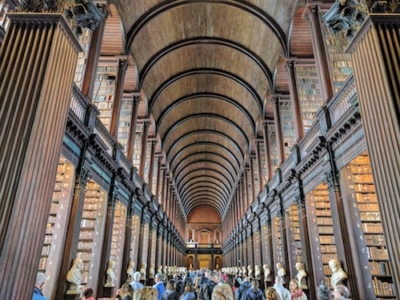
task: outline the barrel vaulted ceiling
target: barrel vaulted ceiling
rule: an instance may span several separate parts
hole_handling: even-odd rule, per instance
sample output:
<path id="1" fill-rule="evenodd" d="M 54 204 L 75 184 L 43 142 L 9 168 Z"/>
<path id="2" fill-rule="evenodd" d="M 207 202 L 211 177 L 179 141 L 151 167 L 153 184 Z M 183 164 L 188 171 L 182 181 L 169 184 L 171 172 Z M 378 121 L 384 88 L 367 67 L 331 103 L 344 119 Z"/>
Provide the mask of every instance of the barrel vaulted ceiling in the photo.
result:
<path id="1" fill-rule="evenodd" d="M 155 130 L 160 139 L 165 160 L 177 192 L 177 197 L 186 216 L 197 206 L 208 204 L 216 209 L 223 218 L 233 196 L 239 179 L 254 147 L 254 141 L 264 118 L 272 113 L 268 111 L 267 95 L 274 92 L 274 82 L 279 59 L 288 53 L 288 37 L 298 1 L 292 0 L 174 0 L 121 0 L 115 3 L 125 32 L 125 53 L 132 55 L 137 73 L 137 88 L 146 99 L 147 110 L 154 120 Z"/>

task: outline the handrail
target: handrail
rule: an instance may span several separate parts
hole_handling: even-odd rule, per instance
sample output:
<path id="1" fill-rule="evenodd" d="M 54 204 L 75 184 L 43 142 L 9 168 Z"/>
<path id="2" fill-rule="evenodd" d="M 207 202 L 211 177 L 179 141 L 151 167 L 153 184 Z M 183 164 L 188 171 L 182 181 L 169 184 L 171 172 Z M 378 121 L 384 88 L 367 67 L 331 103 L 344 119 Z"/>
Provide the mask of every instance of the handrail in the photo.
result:
<path id="1" fill-rule="evenodd" d="M 87 110 L 87 109 L 89 105 L 88 101 L 86 100 L 81 91 L 76 85 L 74 82 L 71 98 L 70 107 L 71 110 L 80 121 L 84 122 Z"/>

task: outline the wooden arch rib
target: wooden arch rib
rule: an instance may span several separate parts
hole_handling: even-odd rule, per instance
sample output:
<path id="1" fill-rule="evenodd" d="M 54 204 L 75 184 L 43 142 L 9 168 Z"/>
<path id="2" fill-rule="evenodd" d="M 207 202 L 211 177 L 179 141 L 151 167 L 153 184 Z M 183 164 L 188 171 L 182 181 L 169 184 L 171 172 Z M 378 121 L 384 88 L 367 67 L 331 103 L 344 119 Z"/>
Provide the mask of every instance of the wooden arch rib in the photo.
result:
<path id="1" fill-rule="evenodd" d="M 168 10 L 178 6 L 186 5 L 199 2 L 210 2 L 215 3 L 215 0 L 183 0 L 179 1 L 173 0 L 167 0 L 157 5 L 150 9 L 137 20 L 128 31 L 127 36 L 126 52 L 128 54 L 129 48 L 136 36 L 145 25 L 150 21 L 155 18 L 159 15 Z M 217 3 L 233 6 L 253 15 L 255 17 L 259 19 L 267 26 L 272 30 L 280 42 L 283 49 L 286 54 L 287 51 L 286 36 L 281 28 L 272 17 L 258 7 L 251 3 L 247 1 L 241 0 L 221 0 Z"/>
<path id="2" fill-rule="evenodd" d="M 184 166 L 179 174 L 174 174 L 177 181 L 178 180 L 187 174 L 193 171 L 192 167 L 193 168 L 198 167 L 202 169 L 209 169 L 215 170 L 222 174 L 227 173 L 224 176 L 228 181 L 233 182 L 235 181 L 235 177 L 231 174 L 227 168 L 221 164 L 217 162 L 209 160 L 198 160 Z M 208 168 L 205 166 L 212 166 L 213 168 L 210 167 Z"/>
<path id="3" fill-rule="evenodd" d="M 140 80 L 140 85 L 141 87 L 148 73 L 153 66 L 161 59 L 166 55 L 178 49 L 192 45 L 220 45 L 229 47 L 236 50 L 250 58 L 263 72 L 270 86 L 272 87 L 272 82 L 273 74 L 265 62 L 255 53 L 249 49 L 238 43 L 233 41 L 217 37 L 194 37 L 175 42 L 167 46 L 159 51 L 149 59 L 145 65 L 142 69 L 139 76 Z"/>
<path id="4" fill-rule="evenodd" d="M 215 192 L 222 198 L 228 199 L 229 197 L 230 196 L 224 192 L 226 191 L 223 190 L 218 186 L 214 184 L 209 184 L 208 182 L 200 181 L 202 182 L 198 182 L 195 184 L 191 185 L 184 191 L 182 191 L 182 195 L 181 197 L 182 199 L 186 199 L 193 191 L 202 190 L 206 190 L 210 189 Z"/>
<path id="5" fill-rule="evenodd" d="M 216 119 L 221 120 L 234 129 L 234 131 L 240 133 L 240 134 L 244 139 L 246 142 L 248 148 L 249 144 L 249 138 L 240 126 L 228 119 L 217 114 L 207 113 L 201 113 L 199 114 L 193 114 L 183 118 L 179 120 L 174 124 L 167 129 L 165 133 L 162 137 L 162 143 L 164 146 L 166 140 L 171 132 L 184 124 L 186 122 L 193 119 L 206 118 Z"/>
<path id="6" fill-rule="evenodd" d="M 200 74 L 210 74 L 222 76 L 226 77 L 234 81 L 245 88 L 256 102 L 259 108 L 260 112 L 262 111 L 263 103 L 262 99 L 262 95 L 258 95 L 257 91 L 250 84 L 239 77 L 235 74 L 223 70 L 211 68 L 200 68 L 196 69 L 186 70 L 172 76 L 163 82 L 154 92 L 150 97 L 149 106 L 150 110 L 152 110 L 153 104 L 159 96 L 163 91 L 165 89 L 171 84 L 185 77 Z"/>
<path id="7" fill-rule="evenodd" d="M 233 188 L 233 182 L 230 181 L 223 172 L 213 168 L 203 168 L 200 170 L 193 171 L 188 173 L 183 176 L 178 176 L 179 178 L 175 180 L 178 191 L 182 183 L 183 184 L 188 180 L 196 176 L 200 173 L 201 173 L 203 177 L 210 176 L 211 173 L 215 178 L 217 178 L 227 186 L 230 192 Z"/>
<path id="8" fill-rule="evenodd" d="M 232 190 L 228 181 L 222 176 L 218 173 L 214 171 L 211 171 L 203 170 L 203 171 L 199 171 L 193 172 L 187 176 L 180 182 L 180 186 L 177 185 L 177 188 L 178 192 L 183 189 L 187 186 L 189 186 L 192 181 L 196 180 L 197 183 L 199 178 L 205 181 L 210 180 L 215 181 L 222 185 L 229 195 L 231 195 L 230 194 Z M 205 173 L 205 171 L 207 171 L 207 174 L 203 174 Z"/>
<path id="9" fill-rule="evenodd" d="M 176 175 L 176 173 L 178 173 L 183 169 L 190 163 L 207 159 L 208 161 L 223 165 L 225 169 L 227 169 L 235 179 L 238 174 L 231 162 L 225 157 L 220 154 L 214 152 L 208 151 L 206 152 L 197 152 L 191 153 L 185 157 L 181 158 L 180 162 L 173 168 L 171 166 L 171 170 L 172 174 Z"/>
<path id="10" fill-rule="evenodd" d="M 156 124 L 158 129 L 164 118 L 182 103 L 195 99 L 206 98 L 221 100 L 230 104 L 240 111 L 241 111 L 243 115 L 247 118 L 252 127 L 255 128 L 256 120 L 253 119 L 249 111 L 242 105 L 237 101 L 229 97 L 220 94 L 210 93 L 197 93 L 195 94 L 187 95 L 180 98 L 171 104 L 165 109 L 162 112 L 158 118 Z"/>
<path id="11" fill-rule="evenodd" d="M 205 197 L 202 197 L 194 199 L 185 206 L 185 210 L 188 215 L 196 206 L 204 205 L 205 204 L 210 205 L 216 208 L 216 209 L 220 214 L 222 217 L 224 210 L 224 209 L 223 205 L 219 202 L 214 202 L 213 199 Z M 211 202 L 209 203 L 205 203 L 205 200 L 209 200 Z"/>
<path id="12" fill-rule="evenodd" d="M 215 186 L 219 188 L 224 191 L 224 194 L 229 195 L 229 191 L 227 187 L 220 182 L 219 179 L 208 176 L 206 178 L 202 176 L 198 176 L 191 179 L 184 184 L 178 192 L 183 195 L 184 193 L 192 187 L 197 186 L 197 184 L 207 184 L 211 186 Z"/>
<path id="13" fill-rule="evenodd" d="M 223 197 L 216 192 L 211 189 L 201 189 L 203 190 L 199 190 L 193 191 L 187 195 L 187 198 L 182 200 L 183 203 L 187 203 L 191 201 L 190 200 L 195 198 L 198 196 L 209 196 L 213 197 L 223 204 L 226 204 L 228 200 L 227 198 Z"/>
<path id="14" fill-rule="evenodd" d="M 235 140 L 234 140 L 228 135 L 223 132 L 218 131 L 209 129 L 202 129 L 200 130 L 190 131 L 181 136 L 176 140 L 173 143 L 167 150 L 166 156 L 168 160 L 171 154 L 173 154 L 170 160 L 171 167 L 174 163 L 175 159 L 178 159 L 181 154 L 186 149 L 192 146 L 206 143 L 208 145 L 215 145 L 223 148 L 230 157 L 234 158 L 234 159 L 239 167 L 244 158 L 244 153 Z M 180 145 L 181 145 L 188 139 L 192 136 L 197 136 L 195 135 L 210 136 L 215 136 L 219 139 L 221 139 L 224 141 L 228 141 L 231 146 L 228 148 L 224 147 L 221 142 L 217 143 L 206 140 L 203 137 L 198 137 L 199 140 L 201 138 L 201 142 L 194 143 L 190 141 L 187 143 L 191 143 L 182 147 L 181 149 L 177 150 L 174 155 L 172 151 Z M 240 156 L 234 154 L 231 150 L 232 148 L 241 155 Z"/>

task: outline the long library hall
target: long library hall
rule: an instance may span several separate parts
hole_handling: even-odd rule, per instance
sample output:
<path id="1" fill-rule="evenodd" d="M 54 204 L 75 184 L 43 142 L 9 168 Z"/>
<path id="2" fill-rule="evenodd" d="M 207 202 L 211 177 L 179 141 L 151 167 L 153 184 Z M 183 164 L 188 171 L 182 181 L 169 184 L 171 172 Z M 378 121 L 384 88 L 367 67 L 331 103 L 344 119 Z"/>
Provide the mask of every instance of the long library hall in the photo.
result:
<path id="1" fill-rule="evenodd" d="M 198 299 L 203 299 L 203 286 L 212 281 L 216 290 L 229 283 L 228 293 L 212 293 L 212 299 L 230 299 L 247 285 L 256 293 L 259 288 L 264 295 L 288 289 L 292 299 L 324 299 L 321 290 L 339 299 L 369 300 L 400 299 L 400 0 L 350 0 L 121 0 L 117 1 L 95 0 L 0 0 L 0 299 L 41 300 L 120 299 L 141 299 L 152 300 L 150 296 L 139 296 L 127 290 L 142 287 L 161 299 L 160 283 L 186 297 L 193 288 Z M 186 292 L 180 293 L 179 281 L 189 282 Z"/>

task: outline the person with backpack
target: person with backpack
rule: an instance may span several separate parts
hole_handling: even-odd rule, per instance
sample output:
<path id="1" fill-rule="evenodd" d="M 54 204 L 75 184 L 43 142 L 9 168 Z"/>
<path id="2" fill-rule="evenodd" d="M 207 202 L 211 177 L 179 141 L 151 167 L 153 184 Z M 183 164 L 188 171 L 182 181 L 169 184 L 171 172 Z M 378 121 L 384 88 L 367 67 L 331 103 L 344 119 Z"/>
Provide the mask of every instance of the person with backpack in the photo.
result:
<path id="1" fill-rule="evenodd" d="M 238 272 L 234 278 L 233 289 L 234 293 L 239 288 L 243 281 L 242 280 L 242 274 Z"/>
<path id="2" fill-rule="evenodd" d="M 166 286 L 166 289 L 162 297 L 162 300 L 179 300 L 179 296 L 177 292 L 175 291 L 174 282 L 173 280 L 169 280 Z"/>
<path id="3" fill-rule="evenodd" d="M 202 289 L 201 290 L 201 295 L 199 299 L 207 300 L 211 300 L 212 298 L 212 293 L 216 285 L 218 285 L 220 282 L 220 276 L 218 272 L 211 272 L 210 277 L 210 279 L 207 284 L 203 285 Z"/>
<path id="4" fill-rule="evenodd" d="M 249 288 L 250 290 L 251 286 L 250 280 L 247 276 L 243 281 L 243 282 L 237 290 L 236 288 L 235 295 L 235 299 L 237 300 L 241 300 L 244 295 Z"/>
<path id="5" fill-rule="evenodd" d="M 248 289 L 242 297 L 241 299 L 246 300 L 263 300 L 265 299 L 263 294 L 261 290 L 259 288 L 259 284 L 257 280 L 252 280 L 251 284 L 251 288 Z"/>

